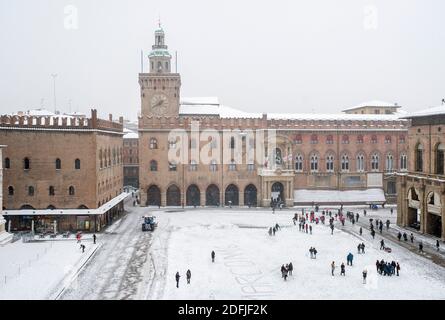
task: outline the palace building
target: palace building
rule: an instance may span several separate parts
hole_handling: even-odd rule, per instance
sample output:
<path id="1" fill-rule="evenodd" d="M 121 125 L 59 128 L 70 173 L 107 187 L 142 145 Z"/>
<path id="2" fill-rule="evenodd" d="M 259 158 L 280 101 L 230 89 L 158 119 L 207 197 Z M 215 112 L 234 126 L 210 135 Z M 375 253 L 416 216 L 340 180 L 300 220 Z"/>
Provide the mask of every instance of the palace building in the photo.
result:
<path id="1" fill-rule="evenodd" d="M 123 191 L 123 118 L 116 123 L 110 115 L 108 120 L 98 119 L 96 110 L 92 110 L 90 118 L 83 116 L 58 115 L 44 110 L 35 110 L 31 112 L 0 116 L 0 145 L 7 145 L 3 150 L 3 215 L 7 221 L 9 231 L 31 230 L 37 232 L 56 231 L 98 231 L 113 220 L 123 209 L 123 199 L 127 196 Z"/>
<path id="2" fill-rule="evenodd" d="M 423 233 L 445 239 L 445 222 L 444 215 L 445 191 L 445 105 L 416 112 L 405 117 L 411 121 L 407 136 L 408 146 L 408 173 L 398 173 L 398 212 L 397 223 L 401 226 L 416 229 Z"/>
<path id="3" fill-rule="evenodd" d="M 269 206 L 272 199 L 279 199 L 288 206 L 307 203 L 342 203 L 395 202 L 397 193 L 395 172 L 407 170 L 408 145 L 407 138 L 409 120 L 401 118 L 401 113 L 397 104 L 375 101 L 364 103 L 338 114 L 304 114 L 248 113 L 220 104 L 217 98 L 185 98 L 180 96 L 181 82 L 180 74 L 171 72 L 171 58 L 165 40 L 165 33 L 160 26 L 155 32 L 155 43 L 149 56 L 149 72 L 139 74 L 141 101 L 141 114 L 139 118 L 139 182 L 141 190 L 141 205 L 170 206 L 212 206 L 229 205 L 252 206 Z M 266 137 L 272 129 L 276 134 L 276 147 L 272 150 L 265 150 L 266 158 L 239 163 L 235 160 L 223 161 L 222 156 L 225 148 L 231 149 L 245 159 L 247 149 L 256 143 L 255 139 L 245 135 L 246 131 L 265 132 Z M 169 133 L 179 129 L 190 133 L 188 145 L 190 155 L 196 150 L 212 149 L 217 156 L 206 163 L 189 158 L 186 163 L 176 163 L 169 161 L 168 152 L 178 147 L 178 140 L 169 140 Z M 221 137 L 226 132 L 238 132 L 229 142 L 215 143 L 219 140 L 194 139 L 191 131 L 193 122 L 199 122 L 201 130 L 215 130 Z"/>

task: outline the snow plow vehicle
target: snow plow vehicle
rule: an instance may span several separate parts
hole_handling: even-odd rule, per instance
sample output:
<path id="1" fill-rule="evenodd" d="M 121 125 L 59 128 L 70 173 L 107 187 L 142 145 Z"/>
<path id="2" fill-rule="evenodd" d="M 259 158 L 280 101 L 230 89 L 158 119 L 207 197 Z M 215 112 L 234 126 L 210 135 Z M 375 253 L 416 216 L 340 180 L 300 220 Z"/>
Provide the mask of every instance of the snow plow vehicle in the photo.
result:
<path id="1" fill-rule="evenodd" d="M 153 231 L 155 230 L 157 226 L 157 222 L 155 220 L 156 217 L 154 216 L 143 216 L 142 231 Z"/>

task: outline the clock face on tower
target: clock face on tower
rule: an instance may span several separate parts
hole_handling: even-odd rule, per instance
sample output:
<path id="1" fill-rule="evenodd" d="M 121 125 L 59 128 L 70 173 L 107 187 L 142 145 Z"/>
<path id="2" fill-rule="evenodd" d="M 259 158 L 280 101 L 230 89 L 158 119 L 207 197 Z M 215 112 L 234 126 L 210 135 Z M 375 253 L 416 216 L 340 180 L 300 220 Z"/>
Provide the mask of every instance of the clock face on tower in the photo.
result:
<path id="1" fill-rule="evenodd" d="M 157 115 L 162 115 L 166 113 L 169 104 L 168 99 L 165 95 L 161 94 L 157 94 L 153 96 L 151 100 L 151 108 L 153 113 Z"/>

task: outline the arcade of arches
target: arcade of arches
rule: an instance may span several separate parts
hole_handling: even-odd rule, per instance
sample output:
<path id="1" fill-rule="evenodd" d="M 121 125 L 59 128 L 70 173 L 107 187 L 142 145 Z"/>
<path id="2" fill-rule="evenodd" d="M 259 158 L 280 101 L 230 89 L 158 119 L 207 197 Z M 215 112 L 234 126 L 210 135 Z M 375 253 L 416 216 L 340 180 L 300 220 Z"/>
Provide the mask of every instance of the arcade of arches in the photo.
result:
<path id="1" fill-rule="evenodd" d="M 223 193 L 216 184 L 209 184 L 205 189 L 200 189 L 199 185 L 193 184 L 189 185 L 186 189 L 185 196 L 185 202 L 182 201 L 182 191 L 177 185 L 173 184 L 163 193 L 157 185 L 150 185 L 146 191 L 147 198 L 146 205 L 149 206 L 182 206 L 183 204 L 187 206 L 220 206 L 222 202 L 227 206 L 245 206 L 254 207 L 258 205 L 258 188 L 253 184 L 249 184 L 242 189 L 234 184 L 227 185 Z"/>

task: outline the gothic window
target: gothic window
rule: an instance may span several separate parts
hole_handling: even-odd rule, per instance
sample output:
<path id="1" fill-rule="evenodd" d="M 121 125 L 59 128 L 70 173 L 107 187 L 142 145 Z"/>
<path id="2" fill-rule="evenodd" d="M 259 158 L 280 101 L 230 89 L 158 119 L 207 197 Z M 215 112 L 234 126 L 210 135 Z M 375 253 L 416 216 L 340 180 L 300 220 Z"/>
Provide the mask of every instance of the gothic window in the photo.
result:
<path id="1" fill-rule="evenodd" d="M 216 160 L 212 160 L 210 164 L 210 171 L 214 172 L 217 171 L 217 162 Z"/>
<path id="2" fill-rule="evenodd" d="M 150 146 L 149 144 L 150 149 L 158 149 L 157 139 L 155 138 L 150 138 Z"/>
<path id="3" fill-rule="evenodd" d="M 332 155 L 328 155 L 326 158 L 326 171 L 329 172 L 333 172 L 334 170 L 334 156 Z"/>
<path id="4" fill-rule="evenodd" d="M 406 154 L 402 154 L 400 158 L 400 170 L 403 171 L 407 170 L 407 156 Z"/>
<path id="5" fill-rule="evenodd" d="M 332 135 L 328 135 L 326 139 L 326 144 L 333 144 L 334 140 L 333 141 L 333 137 Z"/>
<path id="6" fill-rule="evenodd" d="M 356 164 L 357 168 L 357 172 L 364 172 L 364 155 L 362 154 L 358 154 L 357 156 L 357 160 Z"/>
<path id="7" fill-rule="evenodd" d="M 342 144 L 349 144 L 349 136 L 347 135 L 343 135 L 342 138 Z"/>
<path id="8" fill-rule="evenodd" d="M 318 142 L 318 136 L 314 134 L 312 135 L 311 136 L 311 142 L 309 143 L 313 144 L 317 144 Z"/>
<path id="9" fill-rule="evenodd" d="M 303 159 L 302 154 L 301 156 L 300 154 L 296 156 L 295 169 L 296 171 L 301 172 L 303 171 Z"/>
<path id="10" fill-rule="evenodd" d="M 391 140 L 391 136 L 387 135 L 386 137 L 385 135 L 385 144 L 390 144 L 392 139 Z"/>
<path id="11" fill-rule="evenodd" d="M 357 138 L 357 143 L 359 144 L 363 144 L 363 135 L 358 135 Z"/>
<path id="12" fill-rule="evenodd" d="M 379 158 L 378 153 L 377 155 L 376 153 L 371 156 L 371 170 L 374 171 L 378 171 L 379 169 Z"/>
<path id="13" fill-rule="evenodd" d="M 311 172 L 318 172 L 318 156 L 316 155 L 311 155 L 310 160 L 310 168 Z"/>
<path id="14" fill-rule="evenodd" d="M 345 172 L 349 171 L 349 159 L 348 155 L 342 155 L 341 164 L 341 170 Z"/>
<path id="15" fill-rule="evenodd" d="M 386 159 L 386 170 L 390 172 L 393 171 L 393 156 L 391 154 L 387 154 Z"/>
<path id="16" fill-rule="evenodd" d="M 302 136 L 300 134 L 296 134 L 298 135 L 295 135 L 295 143 L 297 144 L 301 144 L 302 142 Z"/>
<path id="17" fill-rule="evenodd" d="M 378 142 L 377 135 L 372 135 L 371 138 L 371 143 L 377 143 Z"/>
<path id="18" fill-rule="evenodd" d="M 229 171 L 236 171 L 236 164 L 234 160 L 232 158 L 231 162 L 228 167 Z"/>
<path id="19" fill-rule="evenodd" d="M 171 162 L 169 162 L 169 171 L 177 171 L 177 164 L 173 161 Z"/>
<path id="20" fill-rule="evenodd" d="M 405 142 L 405 137 L 406 136 L 402 135 L 399 137 L 399 142 L 400 144 L 404 144 Z"/>

